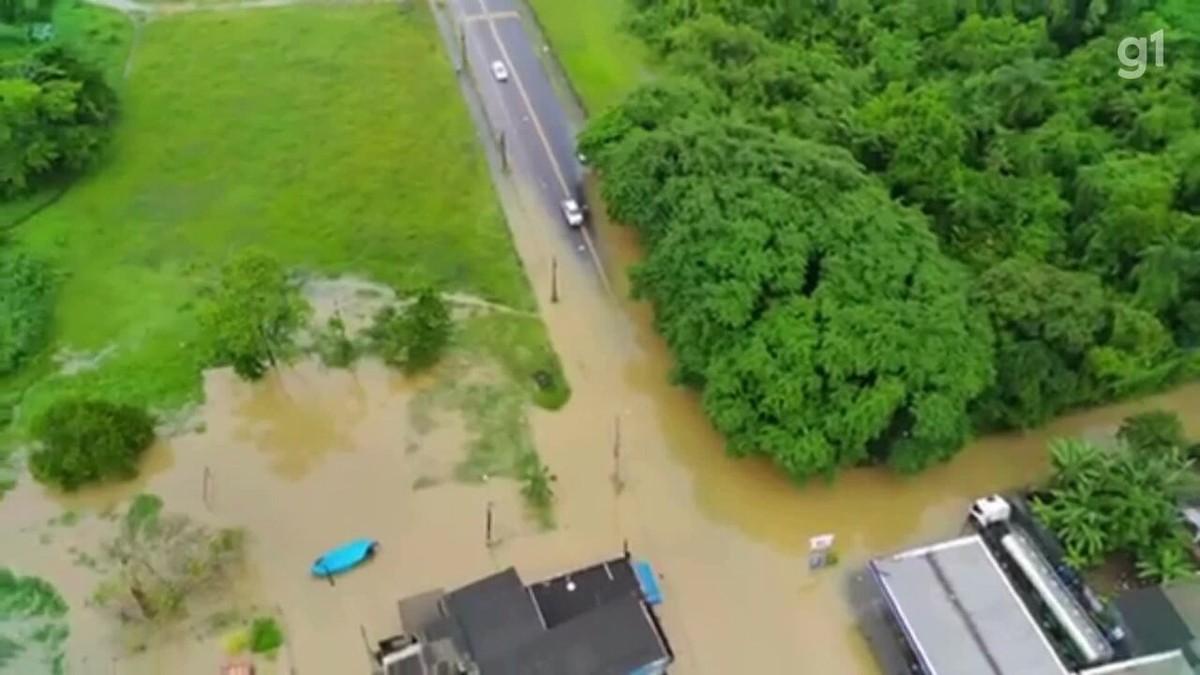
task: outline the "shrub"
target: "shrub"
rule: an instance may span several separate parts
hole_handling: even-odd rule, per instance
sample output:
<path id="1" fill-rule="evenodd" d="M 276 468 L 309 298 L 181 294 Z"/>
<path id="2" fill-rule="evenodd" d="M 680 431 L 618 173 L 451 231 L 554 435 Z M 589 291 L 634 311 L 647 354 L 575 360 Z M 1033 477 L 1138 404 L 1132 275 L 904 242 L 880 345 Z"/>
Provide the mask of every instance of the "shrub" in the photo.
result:
<path id="1" fill-rule="evenodd" d="M 53 309 L 52 286 L 49 269 L 44 263 L 24 255 L 10 252 L 2 252 L 0 256 L 0 377 L 13 373 L 43 348 L 48 338 Z"/>
<path id="2" fill-rule="evenodd" d="M 31 473 L 40 482 L 53 485 L 69 491 L 84 485 L 112 479 L 128 479 L 137 476 L 139 458 L 154 440 L 154 419 L 140 408 L 97 400 L 71 398 L 57 401 L 33 422 L 33 434 L 43 445 L 30 456 Z"/>
<path id="3" fill-rule="evenodd" d="M 419 293 L 415 302 L 402 312 L 391 306 L 383 308 L 376 316 L 368 335 L 376 352 L 389 366 L 398 367 L 411 374 L 427 369 L 437 363 L 449 342 L 452 324 L 448 308 L 436 292 L 426 289 Z"/>
<path id="4" fill-rule="evenodd" d="M 553 513 L 554 493 L 553 483 L 557 480 L 556 476 L 550 472 L 548 467 L 542 463 L 536 453 L 530 452 L 519 458 L 518 469 L 522 484 L 521 493 L 525 500 L 528 507 L 537 517 L 541 525 L 546 528 L 552 527 L 554 523 Z"/>
<path id="5" fill-rule="evenodd" d="M 322 363 L 328 368 L 346 368 L 353 364 L 358 355 L 358 347 L 347 333 L 344 321 L 339 314 L 330 317 L 324 329 L 318 332 L 315 339 L 315 346 Z"/>
<path id="6" fill-rule="evenodd" d="M 249 648 L 252 653 L 261 654 L 271 653 L 278 649 L 284 642 L 283 632 L 274 618 L 270 617 L 258 617 L 253 620 L 249 633 Z"/>
<path id="7" fill-rule="evenodd" d="M 1153 410 L 1125 418 L 1116 436 L 1133 450 L 1143 452 L 1162 452 L 1173 448 L 1184 449 L 1188 445 L 1181 420 L 1175 413 L 1161 410 Z"/>

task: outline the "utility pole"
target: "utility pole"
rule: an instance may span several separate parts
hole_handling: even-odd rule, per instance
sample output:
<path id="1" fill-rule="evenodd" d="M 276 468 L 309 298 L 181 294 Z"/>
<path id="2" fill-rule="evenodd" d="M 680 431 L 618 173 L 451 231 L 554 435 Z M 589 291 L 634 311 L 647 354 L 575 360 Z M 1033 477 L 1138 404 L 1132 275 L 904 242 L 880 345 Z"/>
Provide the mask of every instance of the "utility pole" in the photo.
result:
<path id="1" fill-rule="evenodd" d="M 493 502 L 489 501 L 487 504 L 486 513 L 486 525 L 485 540 L 486 546 L 490 549 L 493 545 L 492 533 L 493 529 Z"/>
<path id="2" fill-rule="evenodd" d="M 464 68 L 466 67 L 467 55 L 465 31 L 465 24 L 460 21 L 458 28 L 460 55 L 460 62 Z"/>
<path id="3" fill-rule="evenodd" d="M 556 304 L 559 300 L 557 281 L 557 263 L 556 256 L 552 256 L 551 277 L 551 302 Z"/>
<path id="4" fill-rule="evenodd" d="M 614 442 L 612 454 L 613 458 L 613 470 L 612 477 L 614 492 L 619 494 L 623 491 L 624 483 L 621 475 L 620 464 L 621 428 L 621 416 L 617 415 L 614 422 Z"/>
<path id="5" fill-rule="evenodd" d="M 503 171 L 508 172 L 509 166 L 507 151 L 506 137 L 505 132 L 501 130 L 498 137 L 498 147 L 501 158 Z"/>

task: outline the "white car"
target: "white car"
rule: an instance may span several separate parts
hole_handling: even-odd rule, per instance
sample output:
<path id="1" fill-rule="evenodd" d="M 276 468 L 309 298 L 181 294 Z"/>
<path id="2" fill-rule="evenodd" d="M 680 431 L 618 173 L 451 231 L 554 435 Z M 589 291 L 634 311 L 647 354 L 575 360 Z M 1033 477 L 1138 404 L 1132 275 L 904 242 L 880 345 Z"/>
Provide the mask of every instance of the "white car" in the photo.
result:
<path id="1" fill-rule="evenodd" d="M 566 199 L 561 204 L 564 216 L 569 226 L 574 227 L 579 227 L 583 224 L 584 220 L 583 214 L 577 202 L 573 199 Z"/>
<path id="2" fill-rule="evenodd" d="M 502 82 L 508 81 L 509 75 L 508 69 L 502 61 L 497 60 L 491 63 L 491 69 L 496 80 Z"/>

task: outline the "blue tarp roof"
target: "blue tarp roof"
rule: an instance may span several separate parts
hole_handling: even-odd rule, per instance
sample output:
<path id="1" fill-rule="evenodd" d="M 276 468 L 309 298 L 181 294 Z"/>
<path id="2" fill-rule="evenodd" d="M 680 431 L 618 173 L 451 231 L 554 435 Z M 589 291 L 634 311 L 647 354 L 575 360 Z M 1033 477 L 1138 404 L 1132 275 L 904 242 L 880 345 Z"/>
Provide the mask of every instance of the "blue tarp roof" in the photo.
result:
<path id="1" fill-rule="evenodd" d="M 643 561 L 637 561 L 634 565 L 634 570 L 638 579 L 641 590 L 648 604 L 652 606 L 659 605 L 662 601 L 662 596 L 657 577 L 657 576 L 649 562 Z"/>

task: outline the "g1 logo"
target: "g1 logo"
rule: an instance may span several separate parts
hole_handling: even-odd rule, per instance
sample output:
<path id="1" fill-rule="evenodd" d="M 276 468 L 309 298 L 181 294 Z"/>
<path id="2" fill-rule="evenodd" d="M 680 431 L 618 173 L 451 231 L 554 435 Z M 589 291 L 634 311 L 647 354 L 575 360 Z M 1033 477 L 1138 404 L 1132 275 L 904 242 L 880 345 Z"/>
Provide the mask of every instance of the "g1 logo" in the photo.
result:
<path id="1" fill-rule="evenodd" d="M 1118 69 L 1118 74 L 1121 78 L 1130 80 L 1137 79 L 1143 76 L 1147 68 L 1148 62 L 1148 43 L 1154 47 L 1155 51 L 1154 65 L 1161 68 L 1164 64 L 1164 30 L 1160 29 L 1147 38 L 1139 37 L 1127 37 L 1121 40 L 1118 46 L 1117 53 L 1118 59 L 1122 67 Z"/>

